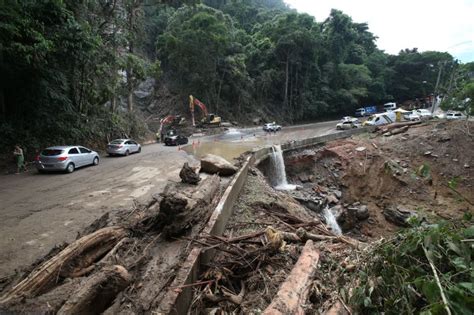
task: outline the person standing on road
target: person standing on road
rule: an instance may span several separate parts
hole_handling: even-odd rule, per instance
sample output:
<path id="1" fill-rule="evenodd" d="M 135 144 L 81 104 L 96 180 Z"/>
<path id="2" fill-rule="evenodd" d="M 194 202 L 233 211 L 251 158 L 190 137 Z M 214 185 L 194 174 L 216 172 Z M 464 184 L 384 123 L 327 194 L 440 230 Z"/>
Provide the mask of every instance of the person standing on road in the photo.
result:
<path id="1" fill-rule="evenodd" d="M 14 150 L 13 154 L 15 157 L 17 166 L 17 170 L 16 174 L 19 174 L 22 168 L 26 173 L 28 171 L 25 164 L 24 160 L 24 156 L 23 151 L 19 145 L 16 145 Z"/>

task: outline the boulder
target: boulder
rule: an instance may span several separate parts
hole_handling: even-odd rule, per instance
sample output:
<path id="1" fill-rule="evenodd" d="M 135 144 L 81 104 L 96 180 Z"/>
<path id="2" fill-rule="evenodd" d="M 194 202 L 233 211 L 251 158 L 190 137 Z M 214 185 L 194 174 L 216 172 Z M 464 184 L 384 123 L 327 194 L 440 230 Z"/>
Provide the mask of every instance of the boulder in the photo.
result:
<path id="1" fill-rule="evenodd" d="M 396 225 L 404 227 L 408 227 L 409 225 L 408 220 L 413 216 L 417 216 L 416 212 L 405 208 L 401 206 L 397 206 L 396 208 L 394 207 L 388 207 L 383 210 L 383 214 L 387 221 L 388 221 Z"/>
<path id="2" fill-rule="evenodd" d="M 238 168 L 233 165 L 222 157 L 210 154 L 208 154 L 201 159 L 201 167 L 200 172 L 203 172 L 211 174 L 218 174 L 222 176 L 228 176 L 232 175 L 237 172 Z"/>
<path id="3" fill-rule="evenodd" d="M 368 219 L 370 215 L 368 210 L 367 206 L 363 205 L 359 207 L 356 213 L 356 215 L 357 219 L 362 221 L 363 220 Z"/>

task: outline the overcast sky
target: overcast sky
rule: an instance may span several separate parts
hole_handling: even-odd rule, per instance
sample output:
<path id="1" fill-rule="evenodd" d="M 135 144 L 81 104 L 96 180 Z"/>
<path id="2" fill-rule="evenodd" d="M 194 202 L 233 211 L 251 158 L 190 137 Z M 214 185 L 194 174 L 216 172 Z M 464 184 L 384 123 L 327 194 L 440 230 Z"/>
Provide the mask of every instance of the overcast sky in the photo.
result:
<path id="1" fill-rule="evenodd" d="M 331 8 L 339 9 L 352 18 L 355 23 L 367 22 L 371 32 L 378 37 L 377 44 L 379 48 L 390 54 L 397 54 L 401 49 L 417 47 L 419 51 L 433 50 L 438 51 L 446 51 L 464 63 L 474 61 L 474 0 L 398 0 L 394 1 L 380 0 L 283 0 L 299 12 L 305 12 L 315 16 L 318 22 L 324 21 L 329 15 Z"/>

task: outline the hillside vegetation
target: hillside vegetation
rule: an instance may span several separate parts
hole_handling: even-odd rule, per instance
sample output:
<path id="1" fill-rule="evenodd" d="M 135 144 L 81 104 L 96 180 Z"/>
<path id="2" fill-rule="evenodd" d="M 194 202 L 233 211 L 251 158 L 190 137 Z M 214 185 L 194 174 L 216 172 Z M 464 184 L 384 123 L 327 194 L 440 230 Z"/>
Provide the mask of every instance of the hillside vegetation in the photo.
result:
<path id="1" fill-rule="evenodd" d="M 282 0 L 206 0 L 202 1 L 114 0 L 81 1 L 69 0 L 21 1 L 7 0 L 0 3 L 0 126 L 2 150 L 9 151 L 11 145 L 18 142 L 31 149 L 53 144 L 78 143 L 99 143 L 116 136 L 142 137 L 148 132 L 143 113 L 137 109 L 134 92 L 145 78 L 156 78 L 155 91 L 165 91 L 174 101 L 161 101 L 159 92 L 154 94 L 157 113 L 187 114 L 187 95 L 193 94 L 207 104 L 210 110 L 229 120 L 247 122 L 256 116 L 274 118 L 288 122 L 319 119 L 333 115 L 347 113 L 362 105 L 422 98 L 431 93 L 454 93 L 462 88 L 466 74 L 473 64 L 461 65 L 446 52 L 418 52 L 416 48 L 403 50 L 397 55 L 388 55 L 376 47 L 376 35 L 371 33 L 367 24 L 354 22 L 347 14 L 334 9 L 325 21 L 316 21 L 312 16 L 289 9 Z"/>

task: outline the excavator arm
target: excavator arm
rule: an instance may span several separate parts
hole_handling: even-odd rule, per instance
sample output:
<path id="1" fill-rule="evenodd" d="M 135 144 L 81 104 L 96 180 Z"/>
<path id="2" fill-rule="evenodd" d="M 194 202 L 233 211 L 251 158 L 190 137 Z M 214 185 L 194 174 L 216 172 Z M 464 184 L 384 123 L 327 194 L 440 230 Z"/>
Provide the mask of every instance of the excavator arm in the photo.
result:
<path id="1" fill-rule="evenodd" d="M 198 106 L 201 110 L 204 116 L 204 117 L 208 117 L 208 111 L 206 106 L 200 101 L 196 98 L 195 98 L 191 95 L 189 96 L 190 104 L 190 109 L 192 117 L 192 122 L 194 127 L 195 125 L 195 121 L 194 110 L 195 106 Z"/>

